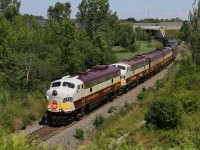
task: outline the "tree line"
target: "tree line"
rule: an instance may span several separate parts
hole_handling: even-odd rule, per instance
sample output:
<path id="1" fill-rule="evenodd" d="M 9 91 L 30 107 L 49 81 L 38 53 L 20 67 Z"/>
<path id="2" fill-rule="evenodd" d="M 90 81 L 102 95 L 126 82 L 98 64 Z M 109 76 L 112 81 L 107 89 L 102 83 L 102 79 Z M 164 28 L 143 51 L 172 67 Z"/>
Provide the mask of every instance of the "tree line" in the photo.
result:
<path id="1" fill-rule="evenodd" d="M 193 2 L 192 9 L 189 13 L 189 19 L 188 21 L 184 21 L 181 30 L 181 37 L 186 43 L 191 53 L 193 61 L 194 62 L 197 64 L 200 64 L 200 27 L 200 17 L 199 19 L 200 13 L 200 1 L 198 0 L 194 0 Z"/>
<path id="2" fill-rule="evenodd" d="M 180 17 L 175 18 L 167 19 L 169 18 L 163 19 L 165 18 L 158 19 L 160 18 L 148 18 L 137 20 L 135 18 L 131 17 L 132 18 L 122 19 L 122 21 L 129 21 L 135 23 L 154 23 L 169 22 L 181 22 L 185 21 L 179 18 Z"/>
<path id="3" fill-rule="evenodd" d="M 71 10 L 71 5 L 69 2 L 63 3 L 57 2 L 54 6 L 50 6 L 47 11 L 48 13 L 48 18 L 44 29 L 37 21 L 38 18 L 30 15 L 22 15 L 19 13 L 20 7 L 20 1 L 16 0 L 2 0 L 0 3 L 0 60 L 0 69 L 1 83 L 7 90 L 34 90 L 46 83 L 44 81 L 51 81 L 67 74 L 74 74 L 85 70 L 96 64 L 108 64 L 114 62 L 115 59 L 112 53 L 112 47 L 115 45 L 120 45 L 128 49 L 132 48 L 134 43 L 135 37 L 134 33 L 132 29 L 132 24 L 127 22 L 120 22 L 116 13 L 111 11 L 108 0 L 83 0 L 78 7 L 79 11 L 76 16 L 75 20 L 70 18 Z"/>

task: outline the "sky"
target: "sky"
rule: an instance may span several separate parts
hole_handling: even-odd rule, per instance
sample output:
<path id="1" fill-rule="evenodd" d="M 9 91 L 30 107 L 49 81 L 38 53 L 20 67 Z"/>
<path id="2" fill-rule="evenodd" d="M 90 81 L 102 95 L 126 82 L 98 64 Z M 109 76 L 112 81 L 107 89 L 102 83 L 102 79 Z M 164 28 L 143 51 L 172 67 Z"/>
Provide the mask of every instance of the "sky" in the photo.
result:
<path id="1" fill-rule="evenodd" d="M 189 10 L 191 10 L 192 6 L 193 0 L 109 0 L 110 6 L 110 10 L 111 8 L 112 12 L 117 12 L 118 17 L 121 19 L 131 18 L 135 18 L 137 20 L 148 18 L 148 13 L 150 18 L 168 18 L 168 19 L 172 18 L 176 18 L 178 17 L 184 20 L 188 19 Z M 62 3 L 66 2 L 70 2 L 72 6 L 72 11 L 71 18 L 75 18 L 75 15 L 78 11 L 78 6 L 81 2 L 83 0 L 21 0 L 21 4 L 20 13 L 23 14 L 30 14 L 39 16 L 43 16 L 47 19 L 47 10 L 50 6 L 54 6 L 57 1 L 58 3 L 58 1 Z"/>

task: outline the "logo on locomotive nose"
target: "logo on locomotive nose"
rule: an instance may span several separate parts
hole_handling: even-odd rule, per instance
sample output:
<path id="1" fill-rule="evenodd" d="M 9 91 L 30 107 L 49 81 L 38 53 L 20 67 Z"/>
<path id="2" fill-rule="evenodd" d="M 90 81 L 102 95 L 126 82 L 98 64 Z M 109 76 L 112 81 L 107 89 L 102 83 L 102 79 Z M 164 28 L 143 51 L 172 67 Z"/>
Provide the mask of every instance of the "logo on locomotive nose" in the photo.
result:
<path id="1" fill-rule="evenodd" d="M 52 109 L 56 110 L 58 106 L 57 101 L 54 100 L 52 103 Z"/>

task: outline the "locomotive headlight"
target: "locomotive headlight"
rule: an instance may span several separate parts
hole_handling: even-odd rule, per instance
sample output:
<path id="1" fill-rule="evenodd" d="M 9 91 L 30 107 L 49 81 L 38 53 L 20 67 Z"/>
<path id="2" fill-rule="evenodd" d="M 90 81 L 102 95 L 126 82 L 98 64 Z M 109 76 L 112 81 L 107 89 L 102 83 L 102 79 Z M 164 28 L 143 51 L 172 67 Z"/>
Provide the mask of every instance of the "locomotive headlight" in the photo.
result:
<path id="1" fill-rule="evenodd" d="M 48 100 L 49 100 L 49 96 L 45 96 L 45 99 Z"/>
<path id="2" fill-rule="evenodd" d="M 72 97 L 68 97 L 63 99 L 63 103 L 70 102 L 74 101 L 73 100 L 73 98 Z"/>

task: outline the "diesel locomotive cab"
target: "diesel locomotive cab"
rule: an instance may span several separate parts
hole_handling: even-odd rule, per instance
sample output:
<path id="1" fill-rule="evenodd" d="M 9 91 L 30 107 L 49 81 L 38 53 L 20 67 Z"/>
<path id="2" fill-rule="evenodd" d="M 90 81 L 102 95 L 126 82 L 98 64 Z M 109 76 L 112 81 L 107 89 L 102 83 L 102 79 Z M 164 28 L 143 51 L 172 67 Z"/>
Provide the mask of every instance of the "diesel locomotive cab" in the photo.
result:
<path id="1" fill-rule="evenodd" d="M 117 64 L 114 64 L 112 65 L 120 69 L 121 75 L 120 76 L 121 80 L 121 84 L 122 86 L 126 86 L 126 79 L 129 75 L 130 69 L 129 65 L 121 63 Z"/>
<path id="2" fill-rule="evenodd" d="M 74 101 L 75 101 L 81 98 L 82 94 L 82 88 L 81 88 L 83 84 L 80 80 L 71 78 L 62 78 L 62 79 L 52 82 L 49 90 L 46 92 L 47 108 L 46 107 L 47 114 L 51 114 L 51 113 L 59 115 L 64 115 L 71 112 L 75 110 Z"/>

